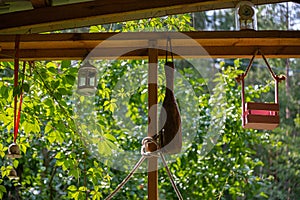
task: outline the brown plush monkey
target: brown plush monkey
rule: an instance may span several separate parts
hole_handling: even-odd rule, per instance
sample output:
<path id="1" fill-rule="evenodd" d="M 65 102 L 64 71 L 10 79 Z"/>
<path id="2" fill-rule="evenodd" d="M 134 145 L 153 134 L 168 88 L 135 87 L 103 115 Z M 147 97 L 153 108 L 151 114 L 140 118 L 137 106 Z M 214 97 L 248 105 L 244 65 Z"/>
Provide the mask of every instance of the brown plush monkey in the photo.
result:
<path id="1" fill-rule="evenodd" d="M 174 94 L 174 62 L 166 62 L 165 66 L 166 86 L 165 98 L 164 98 L 162 106 L 162 110 L 159 117 L 159 128 L 161 128 L 159 134 L 159 143 L 163 152 L 169 154 L 173 154 L 180 153 L 182 146 L 181 120 L 179 110 Z"/>

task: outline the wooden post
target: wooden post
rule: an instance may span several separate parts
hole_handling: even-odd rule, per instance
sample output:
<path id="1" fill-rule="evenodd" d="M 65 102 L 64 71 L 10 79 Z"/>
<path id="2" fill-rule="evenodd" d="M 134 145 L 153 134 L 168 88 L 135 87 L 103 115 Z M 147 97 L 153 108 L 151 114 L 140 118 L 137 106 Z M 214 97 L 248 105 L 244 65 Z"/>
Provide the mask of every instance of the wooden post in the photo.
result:
<path id="1" fill-rule="evenodd" d="M 148 66 L 148 136 L 152 136 L 156 134 L 158 129 L 157 105 L 157 89 L 158 61 L 158 51 L 156 48 L 156 41 L 149 41 L 148 58 L 149 63 Z M 148 159 L 148 200 L 158 200 L 158 159 L 155 157 Z M 148 148 L 149 151 L 154 151 L 156 150 L 155 146 L 149 145 Z"/>

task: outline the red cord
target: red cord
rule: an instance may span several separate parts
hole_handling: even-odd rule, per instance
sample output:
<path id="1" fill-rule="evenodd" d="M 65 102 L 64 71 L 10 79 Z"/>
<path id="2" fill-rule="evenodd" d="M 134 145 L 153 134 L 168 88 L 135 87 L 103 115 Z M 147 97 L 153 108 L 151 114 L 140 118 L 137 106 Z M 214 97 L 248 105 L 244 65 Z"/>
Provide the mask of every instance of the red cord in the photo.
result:
<path id="1" fill-rule="evenodd" d="M 23 75 L 22 84 L 20 90 L 20 100 L 18 110 L 18 114 L 16 122 L 16 126 L 15 128 L 16 132 L 14 134 L 14 141 L 15 143 L 18 135 L 18 133 L 20 120 L 21 116 L 21 112 L 23 99 L 23 90 L 22 90 L 23 88 L 25 73 L 26 62 L 23 62 L 23 71 L 22 69 Z"/>
<path id="2" fill-rule="evenodd" d="M 19 49 L 20 37 L 18 34 L 15 39 L 15 49 L 14 66 L 14 87 L 15 91 L 18 86 L 18 80 L 19 62 Z M 17 126 L 17 102 L 18 98 L 16 93 L 15 95 L 14 100 L 14 142 L 16 142 L 17 137 L 18 133 Z"/>
<path id="3" fill-rule="evenodd" d="M 21 116 L 21 112 L 23 99 L 23 90 L 22 92 L 24 82 L 25 74 L 26 62 L 23 62 L 23 68 L 22 73 L 23 71 L 23 76 L 21 86 L 19 89 L 20 91 L 20 98 L 19 107 L 17 107 L 18 101 L 18 94 L 15 94 L 14 99 L 14 142 L 15 144 L 18 136 L 19 125 Z M 19 69 L 19 49 L 20 37 L 21 36 L 17 35 L 15 41 L 15 49 L 14 68 L 14 86 L 15 90 L 16 90 L 18 86 L 18 82 L 19 74 L 18 75 Z M 17 112 L 18 109 L 18 114 Z"/>

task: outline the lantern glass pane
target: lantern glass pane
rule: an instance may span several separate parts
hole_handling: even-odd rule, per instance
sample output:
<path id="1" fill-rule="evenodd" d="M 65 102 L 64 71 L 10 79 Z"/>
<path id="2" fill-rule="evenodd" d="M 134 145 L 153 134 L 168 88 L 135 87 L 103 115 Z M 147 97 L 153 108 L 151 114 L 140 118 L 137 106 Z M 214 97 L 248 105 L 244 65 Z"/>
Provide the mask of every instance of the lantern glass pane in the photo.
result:
<path id="1" fill-rule="evenodd" d="M 90 86 L 94 86 L 95 84 L 95 78 L 94 77 L 90 78 L 90 79 L 89 83 L 90 81 Z"/>
<path id="2" fill-rule="evenodd" d="M 91 86 L 95 86 L 96 82 L 95 84 L 96 74 L 94 71 L 90 71 L 89 74 L 89 85 Z"/>
<path id="3" fill-rule="evenodd" d="M 85 76 L 81 76 L 80 78 L 79 76 L 79 84 L 80 88 L 81 86 L 85 86 L 86 84 L 86 77 Z"/>

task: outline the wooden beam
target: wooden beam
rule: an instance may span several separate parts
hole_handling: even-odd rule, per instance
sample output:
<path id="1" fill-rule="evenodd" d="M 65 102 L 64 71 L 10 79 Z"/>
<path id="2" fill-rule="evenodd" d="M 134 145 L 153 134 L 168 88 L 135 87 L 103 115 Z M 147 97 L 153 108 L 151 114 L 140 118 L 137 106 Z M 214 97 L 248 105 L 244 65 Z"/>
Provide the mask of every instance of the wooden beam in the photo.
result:
<path id="1" fill-rule="evenodd" d="M 51 0 L 30 0 L 33 7 L 34 8 L 39 8 L 51 6 Z"/>
<path id="2" fill-rule="evenodd" d="M 95 25 L 112 23 L 145 18 L 157 17 L 175 14 L 194 12 L 225 8 L 234 8 L 239 1 L 227 0 L 155 0 L 126 0 L 126 3 L 122 0 L 109 0 L 111 1 L 94 0 L 94 1 L 72 4 L 57 6 L 36 8 L 36 9 L 10 13 L 0 15 L 0 34 L 16 34 L 37 33 L 71 28 Z M 284 2 L 284 0 L 251 0 L 255 4 L 266 4 Z M 41 0 L 31 0 L 35 6 L 39 6 Z"/>
<path id="3" fill-rule="evenodd" d="M 25 60 L 74 60 L 83 59 L 88 53 L 92 57 L 99 59 L 105 58 L 110 59 L 124 58 L 139 59 L 148 57 L 149 40 L 153 40 L 157 41 L 158 55 L 162 56 L 166 55 L 164 51 L 167 37 L 171 38 L 174 53 L 178 56 L 189 58 L 193 57 L 196 58 L 210 57 L 215 58 L 250 58 L 257 48 L 260 48 L 268 58 L 300 58 L 300 31 L 209 31 L 205 32 L 185 32 L 181 33 L 175 32 L 150 32 L 128 33 L 118 33 L 72 34 L 28 34 L 20 36 L 20 59 Z M 0 35 L 0 60 L 4 61 L 13 60 L 15 35 Z"/>
<path id="4" fill-rule="evenodd" d="M 158 133 L 158 117 L 157 115 L 158 111 L 157 107 L 158 95 L 158 52 L 156 47 L 157 43 L 152 39 L 149 43 L 149 47 L 148 55 L 149 53 L 148 62 L 149 62 L 148 67 L 148 136 L 151 137 Z M 148 159 L 148 200 L 158 200 L 158 157 L 152 157 Z M 147 147 L 149 151 L 157 151 L 156 146 L 151 144 Z"/>

